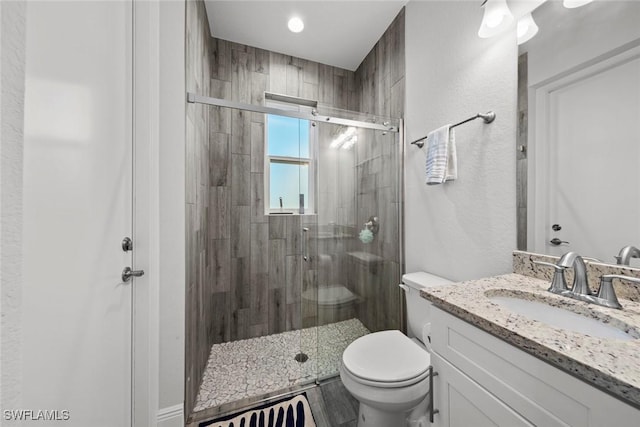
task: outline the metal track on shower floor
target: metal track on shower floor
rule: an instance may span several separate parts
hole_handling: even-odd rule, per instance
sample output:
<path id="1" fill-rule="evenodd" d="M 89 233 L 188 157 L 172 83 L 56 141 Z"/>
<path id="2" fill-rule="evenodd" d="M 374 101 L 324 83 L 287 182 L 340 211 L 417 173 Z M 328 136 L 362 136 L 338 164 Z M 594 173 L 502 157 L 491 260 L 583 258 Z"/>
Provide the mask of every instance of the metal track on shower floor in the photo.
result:
<path id="1" fill-rule="evenodd" d="M 337 375 L 342 353 L 347 346 L 354 340 L 370 332 L 357 318 L 345 321 L 294 331 L 220 344 L 215 344 L 212 348 L 194 408 L 194 418 L 199 411 L 204 411 L 209 415 L 226 412 L 255 403 L 260 400 L 301 388 L 322 379 Z M 302 350 L 310 357 L 303 363 L 297 362 L 294 357 Z"/>

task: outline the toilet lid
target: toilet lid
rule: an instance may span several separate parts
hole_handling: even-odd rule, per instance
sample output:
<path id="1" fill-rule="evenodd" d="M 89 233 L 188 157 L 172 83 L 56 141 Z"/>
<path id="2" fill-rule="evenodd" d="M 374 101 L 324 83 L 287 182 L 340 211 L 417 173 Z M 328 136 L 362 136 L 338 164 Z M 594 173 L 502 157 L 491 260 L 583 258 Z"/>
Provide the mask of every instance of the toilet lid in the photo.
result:
<path id="1" fill-rule="evenodd" d="M 369 334 L 357 339 L 348 346 L 343 354 L 343 364 L 352 374 L 367 380 L 379 382 L 396 382 L 405 381 L 419 376 L 428 370 L 430 358 L 427 352 L 398 330 L 390 330 Z"/>

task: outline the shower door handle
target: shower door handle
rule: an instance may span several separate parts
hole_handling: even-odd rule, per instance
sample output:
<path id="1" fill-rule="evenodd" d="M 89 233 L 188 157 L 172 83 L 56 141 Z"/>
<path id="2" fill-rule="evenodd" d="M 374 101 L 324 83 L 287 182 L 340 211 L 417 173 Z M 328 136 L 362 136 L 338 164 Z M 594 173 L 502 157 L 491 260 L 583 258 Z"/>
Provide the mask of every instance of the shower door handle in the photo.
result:
<path id="1" fill-rule="evenodd" d="M 306 263 L 310 258 L 307 252 L 308 245 L 307 238 L 309 228 L 305 227 L 302 228 L 303 234 L 302 249 L 303 259 Z"/>

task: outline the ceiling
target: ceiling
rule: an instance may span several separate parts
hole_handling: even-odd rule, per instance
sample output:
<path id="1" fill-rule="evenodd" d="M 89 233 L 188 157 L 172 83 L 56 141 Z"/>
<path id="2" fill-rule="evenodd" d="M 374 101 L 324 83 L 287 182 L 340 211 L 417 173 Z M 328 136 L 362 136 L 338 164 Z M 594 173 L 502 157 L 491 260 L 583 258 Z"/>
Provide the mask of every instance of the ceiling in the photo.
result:
<path id="1" fill-rule="evenodd" d="M 301 1 L 242 1 L 204 0 L 213 37 L 248 45 L 354 71 L 374 46 L 408 0 L 387 0 L 315 1 L 311 0 Z M 294 16 L 298 16 L 305 22 L 305 29 L 300 33 L 291 33 L 287 27 L 287 21 Z"/>

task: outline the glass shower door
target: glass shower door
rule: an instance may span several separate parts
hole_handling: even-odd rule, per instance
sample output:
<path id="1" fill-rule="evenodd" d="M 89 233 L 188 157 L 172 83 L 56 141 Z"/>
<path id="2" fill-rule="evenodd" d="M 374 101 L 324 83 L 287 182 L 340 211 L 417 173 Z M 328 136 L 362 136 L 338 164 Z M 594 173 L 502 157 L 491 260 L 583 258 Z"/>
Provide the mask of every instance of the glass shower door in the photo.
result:
<path id="1" fill-rule="evenodd" d="M 386 329 L 400 329 L 400 295 L 398 287 L 400 273 L 399 190 L 400 159 L 399 134 L 366 128 L 325 123 L 318 123 L 318 193 L 316 263 L 318 378 L 323 379 L 337 375 L 343 351 L 354 340 L 370 332 Z"/>
<path id="2" fill-rule="evenodd" d="M 313 236 L 317 228 L 315 211 L 316 203 L 315 179 L 316 167 L 315 124 L 308 120 L 270 114 L 266 118 L 266 153 L 269 201 L 270 238 L 273 238 L 270 265 L 276 275 L 280 269 L 285 284 L 280 303 L 284 305 L 283 329 L 286 337 L 294 342 L 285 356 L 288 376 L 292 386 L 316 381 L 315 357 L 316 345 L 314 305 L 308 303 L 314 300 L 315 271 L 314 266 L 315 253 Z M 285 235 L 284 248 L 275 247 L 281 243 L 276 239 L 281 234 Z"/>

